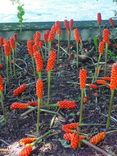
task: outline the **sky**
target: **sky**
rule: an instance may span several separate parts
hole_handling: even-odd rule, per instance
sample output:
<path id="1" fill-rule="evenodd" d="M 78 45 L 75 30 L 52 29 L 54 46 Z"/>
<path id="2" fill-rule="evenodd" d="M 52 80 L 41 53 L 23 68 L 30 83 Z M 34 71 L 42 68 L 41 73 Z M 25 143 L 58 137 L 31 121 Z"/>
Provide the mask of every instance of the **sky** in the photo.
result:
<path id="1" fill-rule="evenodd" d="M 114 10 L 117 10 L 117 4 L 112 2 L 112 0 L 97 0 L 99 1 L 93 0 L 32 0 L 20 0 L 24 5 L 25 12 L 24 21 L 27 22 L 33 22 L 48 21 L 52 21 L 68 19 L 74 18 L 73 19 L 78 21 L 81 20 L 96 20 L 96 16 L 98 12 L 101 12 L 103 20 L 104 19 L 109 19 L 109 18 L 114 16 Z M 12 4 L 10 0 L 0 0 L 0 22 L 16 22 L 18 21 L 17 16 L 17 6 Z"/>

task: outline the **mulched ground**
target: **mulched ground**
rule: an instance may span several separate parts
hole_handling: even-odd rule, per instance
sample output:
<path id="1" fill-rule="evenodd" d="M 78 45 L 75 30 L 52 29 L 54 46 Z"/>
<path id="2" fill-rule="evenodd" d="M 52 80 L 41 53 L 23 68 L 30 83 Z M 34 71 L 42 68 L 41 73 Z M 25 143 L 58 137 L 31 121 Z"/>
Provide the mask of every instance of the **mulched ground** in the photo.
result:
<path id="1" fill-rule="evenodd" d="M 67 56 L 63 51 L 60 60 L 60 64 L 56 65 L 55 69 L 52 74 L 51 89 L 51 103 L 55 103 L 60 100 L 69 99 L 77 101 L 78 108 L 74 110 L 69 110 L 59 111 L 59 115 L 56 116 L 56 120 L 53 127 L 53 131 L 57 134 L 44 140 L 32 154 L 32 156 L 65 156 L 69 155 L 70 156 L 103 156 L 93 149 L 85 145 L 75 151 L 68 147 L 64 148 L 60 141 L 63 140 L 63 132 L 61 132 L 61 128 L 62 124 L 74 122 L 78 122 L 79 117 L 80 95 L 80 91 L 78 83 L 78 77 L 79 69 L 76 68 L 74 61 L 74 55 Z M 2 141 L 4 140 L 10 145 L 22 138 L 31 135 L 35 135 L 36 119 L 36 113 L 35 111 L 21 118 L 21 114 L 25 111 L 13 111 L 9 109 L 10 104 L 17 101 L 24 102 L 30 101 L 32 100 L 36 100 L 35 91 L 35 79 L 33 75 L 31 60 L 27 52 L 25 42 L 20 42 L 17 48 L 17 57 L 16 61 L 17 67 L 17 78 L 13 78 L 15 77 L 11 75 L 10 84 L 8 85 L 5 84 L 5 89 L 4 104 L 7 110 L 8 116 L 8 120 L 6 126 L 2 127 L 0 131 L 0 149 L 8 146 Z M 94 90 L 90 90 L 87 86 L 87 95 L 89 99 L 88 102 L 84 106 L 84 123 L 94 123 L 105 124 L 106 120 L 105 114 L 107 114 L 108 106 L 110 95 L 110 90 L 105 87 L 101 87 L 101 89 L 97 90 L 96 95 Z M 104 141 L 97 146 L 116 155 L 117 155 L 117 133 L 112 133 L 106 136 Z M 41 134 L 43 134 L 49 130 L 50 124 L 54 114 L 41 113 Z M 12 93 L 15 88 L 22 83 L 29 84 L 27 90 L 21 96 L 17 98 L 13 97 Z M 88 80 L 89 84 L 91 81 L 92 72 L 94 69 L 92 62 L 92 58 L 87 60 L 80 63 L 80 67 L 83 66 L 87 67 L 89 79 Z M 105 126 L 86 126 L 82 128 L 82 132 L 87 133 L 92 133 L 94 134 L 100 131 L 105 130 Z M 44 81 L 44 88 L 45 86 L 44 95 L 44 103 L 47 99 L 47 81 L 46 83 L 47 77 L 45 70 L 42 77 Z M 117 92 L 115 95 L 112 116 L 113 118 L 117 119 Z M 117 125 L 117 121 L 111 120 L 111 129 L 116 129 Z M 88 48 L 83 49 L 87 52 L 93 49 L 95 54 L 95 49 L 88 45 Z M 84 43 L 84 47 L 87 47 L 88 43 Z M 5 76 L 5 71 L 3 71 L 1 75 Z M 115 61 L 114 60 L 110 60 L 109 64 Z M 73 44 L 71 51 L 75 49 Z M 95 64 L 95 55 L 93 58 Z M 6 154 L 1 153 L 0 156 L 4 155 Z"/>

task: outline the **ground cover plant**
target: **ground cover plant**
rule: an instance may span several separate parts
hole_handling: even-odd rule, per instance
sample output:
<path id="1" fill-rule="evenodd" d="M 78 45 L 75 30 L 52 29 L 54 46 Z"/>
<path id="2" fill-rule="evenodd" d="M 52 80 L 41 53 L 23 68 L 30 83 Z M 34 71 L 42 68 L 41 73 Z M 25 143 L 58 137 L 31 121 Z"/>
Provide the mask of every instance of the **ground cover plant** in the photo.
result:
<path id="1" fill-rule="evenodd" d="M 42 155 L 70 155 L 85 156 L 83 155 L 93 156 L 100 155 L 113 156 L 117 155 L 117 112 L 116 108 L 117 96 L 117 62 L 116 42 L 111 33 L 115 28 L 113 19 L 109 19 L 110 27 L 108 28 L 102 28 L 101 25 L 102 21 L 100 12 L 97 15 L 97 21 L 98 27 L 97 34 L 92 41 L 83 42 L 78 28 L 74 28 L 74 20 L 72 19 L 69 21 L 65 20 L 64 25 L 66 29 L 67 37 L 67 41 L 62 41 L 61 37 L 62 31 L 61 26 L 61 22 L 57 21 L 55 23 L 52 27 L 43 34 L 39 31 L 35 32 L 32 38 L 23 42 L 18 40 L 18 36 L 15 32 L 8 40 L 0 36 L 0 117 L 0 146 L 1 144 L 0 151 L 1 155 L 19 156 Z M 71 33 L 74 37 L 74 40 L 71 40 Z"/>

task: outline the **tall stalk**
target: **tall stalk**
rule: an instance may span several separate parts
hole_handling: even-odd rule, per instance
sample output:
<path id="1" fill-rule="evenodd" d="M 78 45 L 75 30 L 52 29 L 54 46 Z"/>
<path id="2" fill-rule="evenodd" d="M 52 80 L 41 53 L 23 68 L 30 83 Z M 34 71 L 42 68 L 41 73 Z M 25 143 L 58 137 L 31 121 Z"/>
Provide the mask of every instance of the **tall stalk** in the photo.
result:
<path id="1" fill-rule="evenodd" d="M 38 103 L 37 114 L 37 133 L 39 133 L 40 125 L 40 111 L 41 101 L 38 97 L 38 101 L 37 99 Z"/>
<path id="2" fill-rule="evenodd" d="M 84 89 L 81 89 L 81 99 L 80 108 L 80 112 L 79 123 L 81 126 L 83 115 L 83 103 L 84 93 Z"/>
<path id="3" fill-rule="evenodd" d="M 6 59 L 6 69 L 7 79 L 8 84 L 9 82 L 9 64 L 8 66 L 9 62 L 9 57 L 7 55 L 5 59 Z"/>
<path id="4" fill-rule="evenodd" d="M 107 130 L 110 126 L 110 121 L 112 109 L 113 101 L 114 94 L 114 90 L 111 90 L 111 95 L 109 105 L 108 116 L 107 117 L 106 128 Z"/>
<path id="5" fill-rule="evenodd" d="M 60 50 L 60 35 L 58 33 L 58 48 L 57 59 L 57 63 L 59 63 Z"/>
<path id="6" fill-rule="evenodd" d="M 76 42 L 77 55 L 77 69 L 79 65 L 79 51 L 78 42 Z"/>
<path id="7" fill-rule="evenodd" d="M 3 112 L 4 117 L 5 115 L 5 110 L 3 100 L 3 92 L 0 91 L 0 101 L 2 110 Z"/>
<path id="8" fill-rule="evenodd" d="M 49 105 L 50 96 L 50 92 L 51 80 L 51 71 L 48 71 L 48 94 L 47 105 Z"/>
<path id="9" fill-rule="evenodd" d="M 33 68 L 34 78 L 36 75 L 35 68 L 34 57 L 31 57 L 32 61 Z"/>
<path id="10" fill-rule="evenodd" d="M 98 61 L 96 66 L 95 71 L 93 78 L 92 83 L 97 80 L 98 74 L 97 72 L 99 68 L 100 58 L 101 60 L 101 53 L 98 58 Z"/>
<path id="11" fill-rule="evenodd" d="M 106 43 L 105 48 L 105 62 L 104 75 L 108 74 L 107 73 L 107 65 L 108 53 L 108 43 Z"/>

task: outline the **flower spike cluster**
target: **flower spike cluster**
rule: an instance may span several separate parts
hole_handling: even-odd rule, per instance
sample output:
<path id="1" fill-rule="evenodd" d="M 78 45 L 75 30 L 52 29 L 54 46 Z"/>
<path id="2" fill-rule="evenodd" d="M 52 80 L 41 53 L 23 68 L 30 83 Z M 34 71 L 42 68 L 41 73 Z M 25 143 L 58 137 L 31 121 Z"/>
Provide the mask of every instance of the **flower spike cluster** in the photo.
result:
<path id="1" fill-rule="evenodd" d="M 38 72 L 42 72 L 44 65 L 42 57 L 40 52 L 36 51 L 34 54 L 34 58 L 36 65 L 36 71 Z"/>
<path id="2" fill-rule="evenodd" d="M 62 101 L 58 101 L 57 104 L 60 109 L 73 109 L 77 107 L 76 103 L 77 102 L 68 100 L 64 100 Z"/>
<path id="3" fill-rule="evenodd" d="M 13 96 L 15 96 L 15 97 L 20 95 L 21 94 L 26 90 L 27 86 L 24 82 L 22 85 L 21 85 L 13 91 Z"/>
<path id="4" fill-rule="evenodd" d="M 117 63 L 114 63 L 112 66 L 111 75 L 110 88 L 111 90 L 115 90 L 117 87 Z"/>
<path id="5" fill-rule="evenodd" d="M 79 78 L 80 76 L 80 89 L 84 89 L 86 86 L 87 72 L 87 70 L 85 69 L 80 69 Z"/>
<path id="6" fill-rule="evenodd" d="M 53 69 L 55 65 L 56 58 L 57 56 L 56 57 L 56 52 L 53 50 L 51 50 L 49 54 L 48 63 L 47 61 L 46 71 L 48 72 L 52 70 L 53 70 Z"/>
<path id="7" fill-rule="evenodd" d="M 40 79 L 38 79 L 36 83 L 36 94 L 39 99 L 42 99 L 43 95 L 43 81 Z"/>

